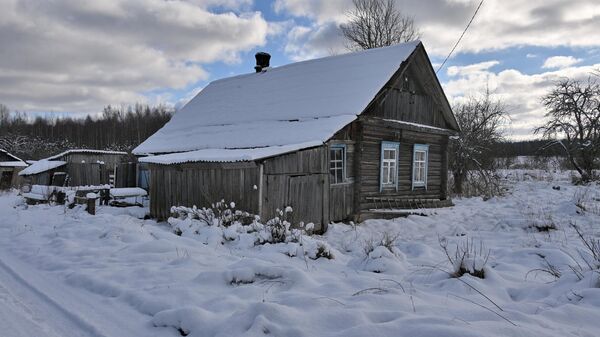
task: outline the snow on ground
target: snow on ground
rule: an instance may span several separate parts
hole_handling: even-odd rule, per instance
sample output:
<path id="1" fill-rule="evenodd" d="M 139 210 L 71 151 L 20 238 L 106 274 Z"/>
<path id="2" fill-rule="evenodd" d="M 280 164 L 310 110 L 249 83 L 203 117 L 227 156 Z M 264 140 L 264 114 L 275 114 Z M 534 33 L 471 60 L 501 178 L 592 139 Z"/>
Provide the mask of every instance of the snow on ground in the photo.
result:
<path id="1" fill-rule="evenodd" d="M 225 230 L 196 223 L 183 229 L 181 236 L 175 235 L 170 224 L 143 219 L 144 209 L 99 207 L 96 216 L 87 215 L 80 207 L 70 210 L 60 206 L 25 206 L 15 193 L 0 194 L 0 331 L 6 336 L 259 336 L 596 336 L 600 325 L 600 286 L 597 273 L 582 271 L 580 280 L 568 267 L 582 261 L 578 252 L 585 249 L 569 223 L 575 223 L 588 235 L 597 235 L 600 230 L 600 187 L 571 186 L 567 175 L 560 178 L 542 172 L 507 171 L 511 179 L 509 195 L 485 201 L 479 198 L 455 200 L 456 207 L 436 210 L 429 217 L 413 216 L 392 220 L 371 220 L 360 225 L 334 224 L 323 237 L 305 238 L 305 249 L 322 239 L 331 249 L 334 259 L 303 257 L 303 248 L 297 243 L 253 245 L 254 240 L 238 228 Z M 445 241 L 452 257 L 455 244 L 463 246 L 467 239 L 489 254 L 484 280 L 467 275 L 457 278 L 449 277 L 452 268 L 439 244 Z M 385 233 L 396 240 L 388 248 L 377 245 Z M 529 227 L 551 224 L 558 229 L 540 233 Z M 558 279 L 543 270 L 549 263 L 562 273 Z M 576 206 L 577 201 L 585 206 L 586 212 Z"/>

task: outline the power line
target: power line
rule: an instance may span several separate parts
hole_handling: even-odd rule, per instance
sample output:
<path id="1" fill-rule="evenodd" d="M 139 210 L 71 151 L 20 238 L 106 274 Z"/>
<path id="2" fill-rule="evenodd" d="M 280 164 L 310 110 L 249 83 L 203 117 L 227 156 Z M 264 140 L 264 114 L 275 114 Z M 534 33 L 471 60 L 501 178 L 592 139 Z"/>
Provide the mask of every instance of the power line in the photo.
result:
<path id="1" fill-rule="evenodd" d="M 481 0 L 472 17 L 465 28 L 457 41 L 448 55 L 438 69 L 437 68 L 436 74 L 440 71 L 451 56 L 464 36 L 468 29 L 472 23 L 482 5 L 484 1 L 485 0 Z"/>

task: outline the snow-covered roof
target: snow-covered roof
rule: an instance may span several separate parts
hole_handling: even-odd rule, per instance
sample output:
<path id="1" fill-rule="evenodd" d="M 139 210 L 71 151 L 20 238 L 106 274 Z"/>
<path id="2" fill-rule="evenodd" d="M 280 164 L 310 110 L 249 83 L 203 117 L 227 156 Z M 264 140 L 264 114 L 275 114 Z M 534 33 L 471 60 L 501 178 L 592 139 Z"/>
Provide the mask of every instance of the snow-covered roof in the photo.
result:
<path id="1" fill-rule="evenodd" d="M 0 149 L 0 152 L 4 153 L 6 155 L 14 160 L 2 162 L 0 162 L 0 166 L 5 166 L 5 167 L 9 166 L 18 167 L 24 167 L 28 165 L 23 160 L 3 149 Z M 12 163 L 14 165 L 6 164 L 8 163 Z"/>
<path id="2" fill-rule="evenodd" d="M 26 167 L 28 166 L 27 163 L 26 163 L 22 161 L 3 161 L 5 162 L 0 162 L 0 167 Z"/>
<path id="3" fill-rule="evenodd" d="M 29 166 L 23 170 L 19 172 L 19 175 L 23 176 L 27 175 L 31 175 L 40 173 L 68 164 L 64 161 L 53 161 L 45 159 L 46 160 L 40 160 Z"/>
<path id="4" fill-rule="evenodd" d="M 247 74 L 223 79 L 212 82 L 171 118 L 165 126 L 132 151 L 136 154 L 187 152 L 176 156 L 148 159 L 167 163 L 171 159 L 179 161 L 202 161 L 206 158 L 221 161 L 238 160 L 242 158 L 254 158 L 257 153 L 277 155 L 276 150 L 288 152 L 288 147 L 296 147 L 300 144 L 321 144 L 357 117 L 419 45 L 418 41 L 382 48 L 300 62 L 268 69 L 264 72 Z M 226 155 L 216 155 L 222 149 L 238 150 L 246 149 L 246 151 L 228 151 Z"/>
<path id="5" fill-rule="evenodd" d="M 26 162 L 24 160 L 7 151 L 3 149 L 0 149 L 0 153 L 1 152 L 10 157 L 16 161 Z"/>
<path id="6" fill-rule="evenodd" d="M 310 143 L 293 144 L 281 146 L 271 146 L 248 149 L 205 149 L 193 151 L 145 157 L 139 159 L 140 162 L 160 164 L 177 164 L 189 162 L 225 162 L 252 161 L 270 157 L 285 153 L 292 152 L 301 149 L 318 146 L 322 144 L 322 142 L 317 141 Z"/>
<path id="7" fill-rule="evenodd" d="M 50 157 L 46 158 L 46 160 L 53 160 L 69 154 L 78 153 L 83 153 L 102 154 L 108 154 L 123 155 L 127 155 L 127 152 L 117 151 L 100 150 L 88 149 L 71 149 Z"/>

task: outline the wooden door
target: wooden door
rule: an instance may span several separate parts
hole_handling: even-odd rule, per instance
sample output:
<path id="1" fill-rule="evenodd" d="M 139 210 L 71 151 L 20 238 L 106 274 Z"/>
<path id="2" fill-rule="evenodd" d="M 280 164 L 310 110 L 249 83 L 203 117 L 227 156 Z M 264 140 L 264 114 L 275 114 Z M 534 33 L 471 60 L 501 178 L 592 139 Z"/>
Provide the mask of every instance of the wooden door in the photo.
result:
<path id="1" fill-rule="evenodd" d="M 323 222 L 323 196 L 324 180 L 323 175 L 317 174 L 308 175 L 294 176 L 289 178 L 288 199 L 288 205 L 293 208 L 293 223 L 296 224 L 302 221 L 305 223 L 313 222 L 318 228 Z"/>
<path id="2" fill-rule="evenodd" d="M 263 196 L 261 215 L 262 220 L 265 222 L 277 216 L 276 209 L 281 209 L 286 207 L 288 202 L 287 198 L 288 192 L 288 181 L 289 177 L 286 175 L 265 175 L 265 192 Z"/>
<path id="3" fill-rule="evenodd" d="M 12 179 L 13 175 L 13 171 L 0 171 L 0 190 L 7 189 L 9 189 L 11 186 Z"/>

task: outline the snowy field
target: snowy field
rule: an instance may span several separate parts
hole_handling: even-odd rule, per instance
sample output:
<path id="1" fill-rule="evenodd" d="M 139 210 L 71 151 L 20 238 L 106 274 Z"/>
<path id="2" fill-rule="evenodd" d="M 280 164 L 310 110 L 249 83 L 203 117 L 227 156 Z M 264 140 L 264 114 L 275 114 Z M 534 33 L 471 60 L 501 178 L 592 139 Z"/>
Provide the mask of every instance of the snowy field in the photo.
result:
<path id="1" fill-rule="evenodd" d="M 576 224 L 589 243 L 600 238 L 600 186 L 573 187 L 567 174 L 554 175 L 539 171 L 513 171 L 507 171 L 509 194 L 485 201 L 479 198 L 453 200 L 457 206 L 433 211 L 429 216 L 414 216 L 392 220 L 372 220 L 355 227 L 351 224 L 332 224 L 325 236 L 301 237 L 300 242 L 253 245 L 258 236 L 239 225 L 224 230 L 199 224 L 198 220 L 172 220 L 170 224 L 141 219 L 145 209 L 100 207 L 96 216 L 89 215 L 82 209 L 43 205 L 26 207 L 16 192 L 0 194 L 0 335 L 5 337 L 44 336 L 297 336 L 598 336 L 600 329 L 600 286 L 597 266 L 572 226 Z M 454 270 L 441 246 L 445 245 L 451 258 L 469 242 L 472 248 L 465 260 L 483 268 L 484 279 L 466 275 L 459 278 L 450 277 Z M 318 246 L 330 251 L 334 259 L 315 258 Z M 385 235 L 387 247 L 379 246 Z"/>

